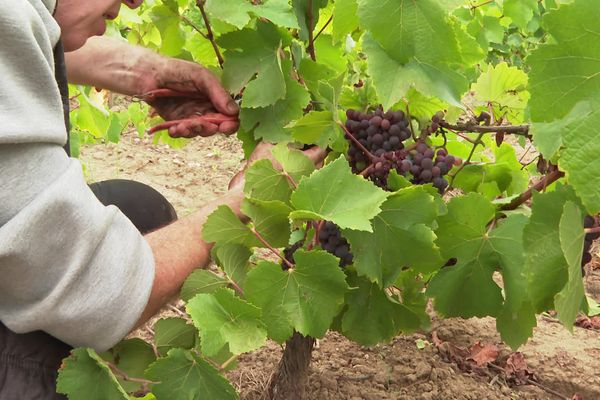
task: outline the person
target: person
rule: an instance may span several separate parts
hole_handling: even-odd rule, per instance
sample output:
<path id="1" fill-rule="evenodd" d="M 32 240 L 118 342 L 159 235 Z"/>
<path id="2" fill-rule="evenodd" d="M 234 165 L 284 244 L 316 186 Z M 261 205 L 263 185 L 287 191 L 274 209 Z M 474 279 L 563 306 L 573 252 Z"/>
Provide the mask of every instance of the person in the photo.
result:
<path id="1" fill-rule="evenodd" d="M 202 227 L 208 215 L 220 205 L 228 205 L 244 221 L 240 206 L 243 196 L 244 174 L 240 173 L 233 179 L 227 193 L 177 221 L 171 213 L 143 228 L 135 225 L 118 207 L 103 204 L 97 197 L 111 198 L 110 190 L 92 189 L 85 182 L 79 162 L 70 158 L 63 148 L 67 142 L 68 119 L 66 77 L 72 82 L 91 85 L 130 95 L 141 95 L 159 89 L 195 92 L 193 99 L 184 97 L 155 99 L 151 103 L 165 119 L 180 119 L 207 112 L 229 116 L 221 123 L 196 122 L 169 127 L 170 135 L 191 137 L 234 132 L 238 127 L 238 107 L 214 76 L 202 66 L 190 62 L 162 57 L 148 50 L 101 36 L 106 28 L 106 21 L 118 15 L 122 3 L 134 9 L 144 0 L 0 0 L 0 38 L 0 238 L 0 400 L 65 399 L 55 392 L 56 371 L 71 347 L 86 346 L 101 351 L 108 349 L 155 314 L 163 305 L 175 297 L 187 276 L 195 269 L 209 264 L 211 245 L 201 240 Z M 269 156 L 268 145 L 259 145 L 248 162 Z M 129 210 L 143 208 L 144 196 L 127 198 Z M 306 152 L 316 164 L 324 158 L 324 152 L 316 148 Z M 159 193 L 155 203 L 160 207 L 165 201 Z"/>

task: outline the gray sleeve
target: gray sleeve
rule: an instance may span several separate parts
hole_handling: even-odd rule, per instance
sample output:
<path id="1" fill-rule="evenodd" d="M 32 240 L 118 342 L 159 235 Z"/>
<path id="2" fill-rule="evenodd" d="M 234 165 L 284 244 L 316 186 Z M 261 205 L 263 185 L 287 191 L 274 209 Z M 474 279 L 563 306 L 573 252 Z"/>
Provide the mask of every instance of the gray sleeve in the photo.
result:
<path id="1" fill-rule="evenodd" d="M 114 206 L 105 207 L 95 197 L 85 182 L 79 162 L 68 158 L 60 146 L 49 144 L 21 144 L 17 145 L 0 145 L 0 199 L 2 206 L 0 214 L 0 320 L 13 331 L 19 333 L 42 330 L 73 346 L 84 346 L 104 350 L 114 345 L 130 331 L 147 304 L 154 278 L 154 259 L 149 245 L 129 220 Z"/>

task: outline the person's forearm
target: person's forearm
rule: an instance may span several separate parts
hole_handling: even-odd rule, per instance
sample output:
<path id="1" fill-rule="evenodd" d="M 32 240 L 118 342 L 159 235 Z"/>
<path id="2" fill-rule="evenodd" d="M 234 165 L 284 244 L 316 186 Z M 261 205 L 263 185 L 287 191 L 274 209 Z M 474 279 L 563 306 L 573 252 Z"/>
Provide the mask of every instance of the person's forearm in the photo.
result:
<path id="1" fill-rule="evenodd" d="M 134 46 L 120 40 L 108 37 L 91 37 L 82 48 L 65 54 L 68 79 L 70 83 L 87 85 L 109 90 L 126 95 L 139 95 L 143 93 L 151 80 L 155 79 L 156 72 L 168 59 L 150 50 L 138 46 Z"/>
<path id="2" fill-rule="evenodd" d="M 210 251 L 212 245 L 202 240 L 202 229 L 207 218 L 219 205 L 228 205 L 239 217 L 244 218 L 240 211 L 240 205 L 244 195 L 240 189 L 235 189 L 225 196 L 205 206 L 198 211 L 167 226 L 144 236 L 152 249 L 155 260 L 155 278 L 151 294 L 147 305 L 136 326 L 141 325 L 158 312 L 164 305 L 178 294 L 183 283 L 190 274 L 197 268 L 205 267 L 210 262 Z"/>

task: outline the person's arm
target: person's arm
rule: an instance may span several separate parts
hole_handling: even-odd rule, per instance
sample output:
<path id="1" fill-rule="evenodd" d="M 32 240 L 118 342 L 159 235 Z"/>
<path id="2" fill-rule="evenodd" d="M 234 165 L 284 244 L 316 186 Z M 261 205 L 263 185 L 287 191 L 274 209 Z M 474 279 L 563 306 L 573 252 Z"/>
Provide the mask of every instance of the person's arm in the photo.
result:
<path id="1" fill-rule="evenodd" d="M 224 196 L 206 205 L 190 215 L 156 231 L 144 236 L 153 251 L 155 263 L 155 274 L 153 286 L 147 306 L 137 322 L 136 327 L 142 324 L 158 312 L 162 306 L 177 296 L 185 280 L 195 269 L 206 267 L 210 261 L 210 250 L 213 245 L 202 240 L 202 230 L 207 217 L 220 205 L 228 205 L 243 222 L 246 218 L 240 211 L 240 206 L 244 196 L 241 187 L 236 187 Z"/>

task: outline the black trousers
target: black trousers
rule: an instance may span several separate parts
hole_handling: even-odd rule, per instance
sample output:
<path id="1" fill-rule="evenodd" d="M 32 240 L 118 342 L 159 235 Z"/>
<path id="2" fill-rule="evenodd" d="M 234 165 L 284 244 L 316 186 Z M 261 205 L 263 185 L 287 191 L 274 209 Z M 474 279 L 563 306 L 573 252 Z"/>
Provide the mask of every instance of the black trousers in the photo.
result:
<path id="1" fill-rule="evenodd" d="M 56 378 L 62 359 L 69 355 L 71 347 L 57 339 L 41 331 L 24 334 L 17 334 L 11 331 L 0 322 L 0 400 L 64 400 L 65 396 L 56 394 Z M 172 205 L 159 192 L 148 186 L 138 182 L 126 180 L 111 180 L 92 184 L 89 186 L 101 202 L 106 205 L 112 204 L 116 206 L 131 220 L 141 233 L 146 233 L 164 226 L 178 218 Z"/>

